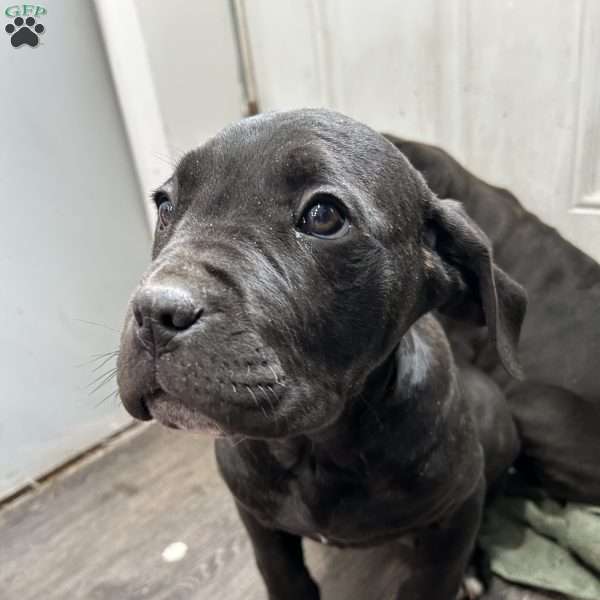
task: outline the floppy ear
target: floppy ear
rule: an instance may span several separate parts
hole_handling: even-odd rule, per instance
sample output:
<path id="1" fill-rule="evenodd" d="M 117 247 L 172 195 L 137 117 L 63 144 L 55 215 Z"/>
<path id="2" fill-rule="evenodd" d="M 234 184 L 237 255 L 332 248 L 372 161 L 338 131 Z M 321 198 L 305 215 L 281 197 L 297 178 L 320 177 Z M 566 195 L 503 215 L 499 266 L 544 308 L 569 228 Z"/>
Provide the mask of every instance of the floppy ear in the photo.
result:
<path id="1" fill-rule="evenodd" d="M 432 259 L 428 264 L 430 289 L 436 308 L 442 313 L 459 320 L 465 320 L 487 326 L 489 339 L 494 346 L 506 371 L 515 378 L 522 378 L 523 374 L 517 356 L 517 348 L 521 327 L 525 314 L 527 300 L 525 290 L 502 270 L 494 264 L 491 243 L 485 234 L 468 216 L 457 201 L 433 198 L 427 222 L 427 242 Z"/>

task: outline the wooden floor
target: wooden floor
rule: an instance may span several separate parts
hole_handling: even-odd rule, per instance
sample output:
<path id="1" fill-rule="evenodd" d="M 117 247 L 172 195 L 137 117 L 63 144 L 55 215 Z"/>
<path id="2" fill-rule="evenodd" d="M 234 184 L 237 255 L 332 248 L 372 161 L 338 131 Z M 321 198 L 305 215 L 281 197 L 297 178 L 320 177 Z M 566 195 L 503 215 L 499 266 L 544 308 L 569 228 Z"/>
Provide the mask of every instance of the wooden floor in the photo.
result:
<path id="1" fill-rule="evenodd" d="M 264 600 L 266 596 L 254 566 L 248 541 L 239 523 L 230 498 L 216 471 L 210 440 L 206 437 L 172 432 L 153 425 L 127 435 L 101 455 L 56 477 L 41 489 L 11 504 L 0 512 L 0 600 Z M 393 547 L 354 551 L 340 551 L 313 543 L 306 543 L 310 569 L 321 584 L 323 600 L 392 600 L 398 569 L 393 558 Z M 187 545 L 187 554 L 178 562 L 166 562 L 162 556 L 164 549 L 177 541 Z M 543 596 L 503 590 L 486 597 L 501 600 L 535 600 Z"/>

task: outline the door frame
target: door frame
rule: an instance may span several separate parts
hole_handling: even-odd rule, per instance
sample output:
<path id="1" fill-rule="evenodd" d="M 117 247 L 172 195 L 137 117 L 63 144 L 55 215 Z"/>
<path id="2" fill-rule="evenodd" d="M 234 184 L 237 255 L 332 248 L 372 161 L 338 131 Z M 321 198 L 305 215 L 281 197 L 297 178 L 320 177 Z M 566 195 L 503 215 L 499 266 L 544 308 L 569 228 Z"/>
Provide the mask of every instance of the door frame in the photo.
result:
<path id="1" fill-rule="evenodd" d="M 150 193 L 171 175 L 170 159 L 171 155 L 167 141 L 164 122 L 154 84 L 152 72 L 143 34 L 135 5 L 133 0 L 94 0 L 95 7 L 115 88 L 119 103 L 143 198 L 147 198 Z M 144 201 L 144 208 L 151 232 L 155 230 L 156 215 L 150 202 Z"/>

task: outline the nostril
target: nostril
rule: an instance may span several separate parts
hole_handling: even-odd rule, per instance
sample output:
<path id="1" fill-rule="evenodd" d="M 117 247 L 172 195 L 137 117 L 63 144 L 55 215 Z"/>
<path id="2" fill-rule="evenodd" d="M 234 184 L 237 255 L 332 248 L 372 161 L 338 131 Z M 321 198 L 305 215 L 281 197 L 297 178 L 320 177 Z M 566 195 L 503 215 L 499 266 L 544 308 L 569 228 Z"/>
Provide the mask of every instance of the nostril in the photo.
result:
<path id="1" fill-rule="evenodd" d="M 143 325 L 143 316 L 142 312 L 139 307 L 139 306 L 135 305 L 133 308 L 133 315 L 135 320 L 138 327 L 142 327 Z"/>
<path id="2" fill-rule="evenodd" d="M 171 329 L 180 329 L 174 325 L 174 316 L 170 313 L 164 313 L 159 316 L 159 322 L 164 328 Z"/>
<path id="3" fill-rule="evenodd" d="M 161 313 L 159 317 L 159 322 L 164 328 L 173 330 L 182 331 L 187 329 L 193 325 L 201 317 L 203 310 L 190 306 L 177 309 L 174 311 L 166 311 Z"/>
<path id="4" fill-rule="evenodd" d="M 145 286 L 138 291 L 133 302 L 133 315 L 138 328 L 138 333 L 153 344 L 164 343 L 174 335 L 191 327 L 203 315 L 204 309 L 201 303 L 195 300 L 190 291 L 182 287 L 162 284 Z"/>
<path id="5" fill-rule="evenodd" d="M 173 318 L 173 325 L 176 329 L 181 330 L 186 329 L 190 327 L 199 320 L 203 313 L 203 309 L 194 307 L 188 311 L 180 312 L 176 312 Z"/>

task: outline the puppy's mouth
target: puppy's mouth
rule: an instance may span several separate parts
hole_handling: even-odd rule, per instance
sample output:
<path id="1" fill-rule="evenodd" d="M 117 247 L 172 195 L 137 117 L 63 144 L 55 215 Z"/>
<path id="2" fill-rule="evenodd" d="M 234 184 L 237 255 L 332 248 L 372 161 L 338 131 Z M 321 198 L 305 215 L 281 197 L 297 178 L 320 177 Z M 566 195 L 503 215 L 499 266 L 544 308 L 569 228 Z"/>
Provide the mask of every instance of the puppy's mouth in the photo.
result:
<path id="1" fill-rule="evenodd" d="M 188 406 L 174 398 L 161 389 L 158 389 L 142 397 L 142 410 L 145 410 L 149 419 L 153 418 L 160 423 L 165 426 L 172 429 L 206 433 L 218 437 L 223 437 L 228 434 L 221 426 L 201 412 L 193 407 Z"/>
<path id="2" fill-rule="evenodd" d="M 204 433 L 217 437 L 265 439 L 274 439 L 316 430 L 331 421 L 342 405 L 340 390 L 326 380 L 324 384 L 314 371 L 300 377 L 284 368 L 273 350 L 261 344 L 262 340 L 235 338 L 235 345 L 228 338 L 218 352 L 211 352 L 195 343 L 196 338 L 182 338 L 176 348 L 155 357 L 140 349 L 135 336 L 127 334 L 122 342 L 122 351 L 119 357 L 118 385 L 123 406 L 134 418 L 145 421 L 154 419 L 162 425 L 175 430 Z M 131 334 L 131 327 L 125 333 Z"/>

